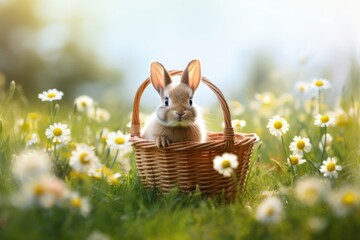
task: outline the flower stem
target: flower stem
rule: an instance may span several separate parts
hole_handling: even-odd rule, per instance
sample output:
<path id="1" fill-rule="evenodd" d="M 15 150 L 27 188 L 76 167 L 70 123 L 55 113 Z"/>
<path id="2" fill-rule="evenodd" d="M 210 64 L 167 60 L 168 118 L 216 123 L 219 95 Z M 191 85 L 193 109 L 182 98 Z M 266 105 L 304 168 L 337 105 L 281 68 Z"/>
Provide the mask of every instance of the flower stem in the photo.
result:
<path id="1" fill-rule="evenodd" d="M 326 150 L 327 138 L 326 136 L 327 132 L 327 128 L 325 125 L 324 130 L 324 142 L 323 149 L 321 157 L 321 161 L 325 160 L 324 159 L 325 154 Z"/>
<path id="2" fill-rule="evenodd" d="M 318 168 L 315 164 L 314 162 L 307 158 L 305 152 L 303 154 L 305 160 L 309 163 L 310 163 L 310 164 L 317 172 L 321 174 L 320 170 Z"/>
<path id="3" fill-rule="evenodd" d="M 318 100 L 319 114 L 321 114 L 321 91 L 319 88 L 318 95 Z"/>
<path id="4" fill-rule="evenodd" d="M 112 163 L 110 167 L 110 169 L 112 169 L 115 162 L 119 153 L 119 149 L 117 149 L 116 153 L 113 159 Z"/>
<path id="5" fill-rule="evenodd" d="M 290 164 L 289 166 L 291 174 L 290 180 L 291 184 L 292 187 L 294 185 L 294 181 L 295 173 L 294 169 L 291 163 L 291 161 L 288 154 L 286 150 L 283 136 L 281 136 L 281 139 L 284 152 L 285 156 L 285 159 L 289 159 Z"/>

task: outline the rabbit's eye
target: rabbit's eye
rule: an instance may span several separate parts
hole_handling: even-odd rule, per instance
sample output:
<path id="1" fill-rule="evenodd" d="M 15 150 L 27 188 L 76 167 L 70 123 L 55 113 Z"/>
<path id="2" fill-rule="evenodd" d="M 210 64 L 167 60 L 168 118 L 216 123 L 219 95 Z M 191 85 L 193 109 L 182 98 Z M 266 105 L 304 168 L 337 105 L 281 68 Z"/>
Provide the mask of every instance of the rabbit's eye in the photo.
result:
<path id="1" fill-rule="evenodd" d="M 193 102 L 191 98 L 190 97 L 189 102 L 190 106 L 192 106 Z"/>
<path id="2" fill-rule="evenodd" d="M 169 106 L 169 98 L 167 97 L 166 96 L 164 102 L 165 106 Z"/>

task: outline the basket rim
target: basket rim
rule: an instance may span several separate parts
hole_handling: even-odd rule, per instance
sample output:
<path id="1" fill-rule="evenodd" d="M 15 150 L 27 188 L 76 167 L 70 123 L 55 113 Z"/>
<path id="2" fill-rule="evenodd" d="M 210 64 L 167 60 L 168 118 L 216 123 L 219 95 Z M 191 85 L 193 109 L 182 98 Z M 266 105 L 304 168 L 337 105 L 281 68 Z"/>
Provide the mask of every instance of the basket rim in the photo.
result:
<path id="1" fill-rule="evenodd" d="M 152 149 L 154 148 L 160 151 L 175 151 L 200 150 L 205 149 L 203 150 L 208 150 L 212 148 L 223 147 L 225 146 L 225 141 L 222 139 L 211 140 L 207 140 L 203 142 L 193 141 L 187 141 L 172 143 L 166 147 L 158 148 L 153 141 L 149 140 L 136 136 L 132 136 L 130 140 L 133 146 L 139 145 L 143 149 Z M 234 136 L 242 139 L 234 139 L 234 143 L 233 147 L 237 147 L 241 145 L 246 145 L 250 143 L 254 144 L 260 140 L 259 136 L 254 133 L 235 133 Z M 217 135 L 215 134 L 223 135 L 223 132 L 208 132 L 209 135 Z"/>

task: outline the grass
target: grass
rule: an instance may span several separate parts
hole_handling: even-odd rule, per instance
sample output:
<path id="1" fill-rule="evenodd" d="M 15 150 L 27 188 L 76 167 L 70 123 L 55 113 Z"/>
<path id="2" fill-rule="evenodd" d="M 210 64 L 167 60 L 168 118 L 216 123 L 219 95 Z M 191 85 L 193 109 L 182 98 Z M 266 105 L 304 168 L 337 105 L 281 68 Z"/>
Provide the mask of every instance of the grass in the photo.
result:
<path id="1" fill-rule="evenodd" d="M 259 108 L 238 116 L 247 121 L 247 126 L 242 130 L 257 133 L 262 141 L 262 146 L 252 160 L 246 187 L 237 200 L 232 203 L 225 202 L 220 196 L 211 198 L 203 197 L 199 191 L 189 195 L 175 188 L 169 194 L 162 194 L 156 189 L 144 189 L 140 182 L 132 154 L 129 155 L 132 167 L 129 172 L 123 172 L 119 179 L 110 185 L 106 179 L 89 177 L 83 174 L 76 174 L 69 165 L 69 159 L 76 143 L 86 143 L 96 147 L 96 152 L 102 163 L 110 167 L 111 157 L 99 137 L 103 128 L 109 126 L 114 130 L 124 130 L 126 126 L 118 126 L 115 122 L 99 123 L 81 113 L 74 111 L 68 106 L 61 106 L 60 112 L 54 113 L 55 105 L 49 113 L 49 104 L 45 102 L 37 108 L 38 119 L 31 122 L 15 127 L 17 119 L 29 116 L 27 111 L 18 100 L 24 97 L 17 94 L 14 86 L 9 90 L 7 99 L 1 104 L 0 171 L 0 239 L 85 239 L 92 237 L 101 236 L 105 239 L 287 239 L 354 239 L 359 238 L 360 218 L 360 195 L 356 187 L 360 184 L 359 114 L 359 103 L 343 97 L 343 108 L 347 120 L 328 129 L 334 140 L 325 154 L 317 145 L 324 130 L 314 126 L 313 121 L 316 110 L 317 98 L 309 99 L 309 103 L 315 104 L 308 111 L 303 107 L 294 107 L 294 102 L 275 102 L 279 99 L 273 99 L 273 105 L 259 101 Z M 72 131 L 72 141 L 62 149 L 48 151 L 54 164 L 53 171 L 56 176 L 66 183 L 66 187 L 89 199 L 92 208 L 88 216 L 81 215 L 77 209 L 65 204 L 60 204 L 45 208 L 38 204 L 32 204 L 28 207 L 19 207 L 11 203 L 13 194 L 22 188 L 22 182 L 16 181 L 12 175 L 11 169 L 14 156 L 24 151 L 26 139 L 30 132 L 37 132 L 40 137 L 40 142 L 31 148 L 43 149 L 50 144 L 44 135 L 45 131 L 52 119 L 56 122 L 66 122 Z M 307 205 L 296 197 L 296 187 L 291 184 L 292 178 L 296 184 L 309 176 L 314 176 L 329 183 L 331 187 L 327 193 L 328 197 L 346 185 L 353 193 L 357 194 L 349 206 L 341 206 L 352 210 L 341 217 L 337 214 L 327 199 L 319 200 L 313 205 Z M 293 176 L 286 162 L 283 147 L 289 152 L 289 145 L 293 137 L 298 135 L 309 137 L 314 149 L 305 156 L 318 167 L 327 156 L 336 156 L 343 169 L 335 179 L 324 178 L 314 167 L 306 163 L 297 167 Z M 258 206 L 269 196 L 276 196 L 281 202 L 283 210 L 280 220 L 265 224 L 257 220 L 256 213 Z M 290 131 L 284 134 L 284 146 L 279 138 L 272 136 L 266 128 L 269 118 L 278 113 L 284 116 L 290 124 Z M 117 161 L 111 173 L 121 172 L 120 165 Z M 210 128 L 219 128 L 221 119 L 216 119 Z M 326 110 L 336 110 L 323 103 Z"/>

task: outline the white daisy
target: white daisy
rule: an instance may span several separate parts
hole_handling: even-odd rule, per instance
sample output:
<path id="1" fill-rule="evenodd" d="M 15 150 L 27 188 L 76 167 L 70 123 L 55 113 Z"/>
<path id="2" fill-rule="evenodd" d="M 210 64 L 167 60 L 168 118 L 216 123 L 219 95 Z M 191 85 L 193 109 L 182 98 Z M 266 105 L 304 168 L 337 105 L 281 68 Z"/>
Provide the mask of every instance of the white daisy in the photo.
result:
<path id="1" fill-rule="evenodd" d="M 233 172 L 234 171 L 232 170 L 237 168 L 239 163 L 236 155 L 229 153 L 225 153 L 221 156 L 216 156 L 213 161 L 213 165 L 214 169 L 224 176 L 226 177 L 230 177 Z"/>
<path id="2" fill-rule="evenodd" d="M 109 121 L 110 117 L 110 113 L 106 110 L 101 108 L 90 108 L 88 112 L 88 117 L 94 120 L 99 123 L 101 123 Z"/>
<path id="3" fill-rule="evenodd" d="M 116 131 L 118 132 L 110 132 L 107 136 L 107 137 L 106 141 L 108 146 L 112 149 L 114 149 L 119 150 L 128 148 L 128 145 L 129 147 L 131 143 L 129 142 L 130 138 L 130 135 L 128 134 L 124 134 L 120 131 Z"/>
<path id="4" fill-rule="evenodd" d="M 256 211 L 256 218 L 259 222 L 268 224 L 269 223 L 276 223 L 280 221 L 282 217 L 283 211 L 283 206 L 279 198 L 275 196 L 271 196 L 273 197 L 268 197 L 263 200 L 257 208 Z"/>
<path id="5" fill-rule="evenodd" d="M 323 165 L 320 168 L 320 172 L 322 172 L 323 173 L 325 177 L 328 177 L 333 178 L 331 177 L 337 178 L 338 176 L 338 172 L 336 171 L 340 171 L 342 170 L 342 166 L 335 164 L 337 163 L 337 159 L 334 157 L 332 158 L 328 157 L 326 161 L 323 161 Z"/>
<path id="6" fill-rule="evenodd" d="M 50 89 L 47 91 L 45 91 L 39 94 L 38 95 L 39 99 L 41 99 L 43 101 L 48 101 L 61 100 L 63 95 L 63 92 L 56 89 Z"/>
<path id="7" fill-rule="evenodd" d="M 39 143 L 39 135 L 37 133 L 33 133 L 29 135 L 26 139 L 26 143 L 25 148 L 28 148 L 38 143 Z"/>
<path id="8" fill-rule="evenodd" d="M 327 134 L 322 136 L 321 141 L 319 144 L 319 148 L 322 152 L 323 151 L 323 147 L 325 143 L 325 137 L 326 139 L 326 150 L 329 150 L 331 146 L 333 139 L 333 138 L 328 132 Z"/>
<path id="9" fill-rule="evenodd" d="M 322 115 L 323 114 L 317 114 L 315 117 L 315 119 L 314 124 L 319 127 L 326 127 L 324 126 L 328 127 L 332 125 L 334 125 L 335 121 L 335 118 L 326 114 Z"/>
<path id="10" fill-rule="evenodd" d="M 311 85 L 312 88 L 317 90 L 326 89 L 330 88 L 331 86 L 330 82 L 328 80 L 321 78 L 317 78 L 312 80 Z"/>
<path id="11" fill-rule="evenodd" d="M 91 109 L 93 108 L 94 104 L 94 100 L 90 97 L 86 95 L 81 95 L 83 96 L 80 96 L 75 99 L 75 103 L 76 107 L 79 112 L 86 112 Z"/>
<path id="12" fill-rule="evenodd" d="M 336 216 L 340 217 L 344 217 L 354 212 L 358 209 L 360 202 L 360 194 L 358 190 L 357 189 L 346 186 L 347 187 L 343 187 L 332 194 L 328 197 L 328 202 Z"/>
<path id="13" fill-rule="evenodd" d="M 299 179 L 296 183 L 295 188 L 295 197 L 303 203 L 307 205 L 312 206 L 318 202 L 325 196 L 327 195 L 330 189 L 330 188 L 327 182 L 322 181 L 318 178 L 312 177 L 308 177 L 303 179 Z"/>
<path id="14" fill-rule="evenodd" d="M 281 136 L 286 133 L 289 129 L 289 125 L 285 119 L 277 115 L 270 119 L 267 125 L 267 127 L 272 135 L 277 136 L 275 137 Z"/>
<path id="15" fill-rule="evenodd" d="M 94 171 L 102 166 L 101 165 L 99 158 L 95 155 L 94 148 L 89 146 L 85 144 L 78 144 L 75 149 L 71 154 L 70 161 L 69 159 L 69 164 L 71 168 L 78 172 L 80 172 L 88 174 L 93 171 Z"/>
<path id="16" fill-rule="evenodd" d="M 70 192 L 69 199 L 70 207 L 71 207 L 76 210 L 78 210 L 81 215 L 85 217 L 87 217 L 89 214 L 91 210 L 91 206 L 89 201 L 88 198 L 84 197 L 82 197 L 76 192 L 72 192 L 71 194 Z"/>
<path id="17" fill-rule="evenodd" d="M 243 128 L 246 126 L 246 121 L 244 120 L 235 119 L 231 121 L 231 124 L 235 131 L 238 132 Z"/>
<path id="18" fill-rule="evenodd" d="M 49 126 L 49 128 L 47 128 L 45 134 L 48 139 L 53 139 L 53 143 L 59 143 L 66 142 L 70 140 L 70 130 L 66 124 L 58 123 L 54 123 L 54 124 Z"/>
<path id="19" fill-rule="evenodd" d="M 14 158 L 12 165 L 12 169 L 13 175 L 17 178 L 21 180 L 26 181 L 30 179 L 37 178 L 42 175 L 50 173 L 51 169 L 51 161 L 48 154 L 42 151 L 38 150 L 27 150 Z"/>
<path id="20" fill-rule="evenodd" d="M 309 87 L 309 84 L 304 82 L 298 82 L 296 85 L 296 90 L 300 92 L 300 93 L 304 93 L 308 91 Z"/>
<path id="21" fill-rule="evenodd" d="M 288 159 L 288 163 L 290 166 L 294 166 L 295 167 L 302 164 L 306 162 L 306 161 L 307 160 L 303 159 L 301 154 L 294 153 L 290 155 Z"/>
<path id="22" fill-rule="evenodd" d="M 312 146 L 310 142 L 309 138 L 303 138 L 299 136 L 295 136 L 293 139 L 293 142 L 291 142 L 289 147 L 292 152 L 302 156 L 304 151 L 306 153 L 311 152 Z"/>

